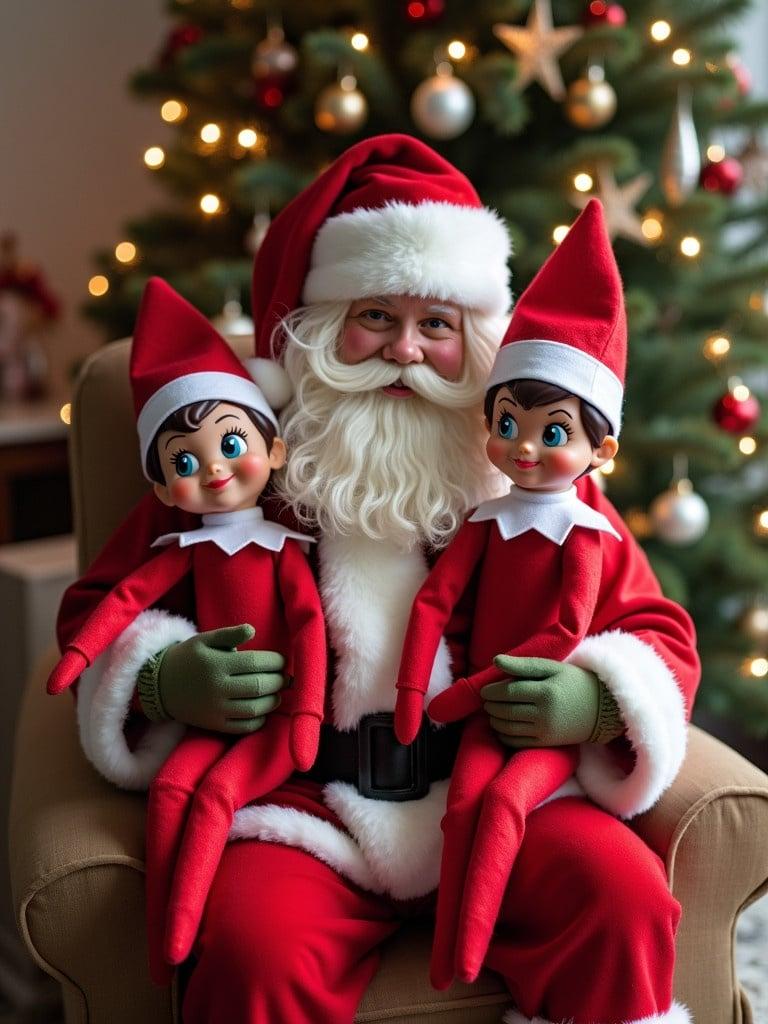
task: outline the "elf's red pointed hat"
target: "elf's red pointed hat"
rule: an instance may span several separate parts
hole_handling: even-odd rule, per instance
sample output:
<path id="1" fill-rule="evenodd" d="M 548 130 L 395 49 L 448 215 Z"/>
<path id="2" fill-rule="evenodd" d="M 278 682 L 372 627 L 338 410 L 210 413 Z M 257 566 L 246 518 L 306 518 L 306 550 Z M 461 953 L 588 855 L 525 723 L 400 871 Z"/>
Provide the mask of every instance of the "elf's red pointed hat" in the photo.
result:
<path id="1" fill-rule="evenodd" d="M 130 359 L 130 375 L 139 436 L 142 467 L 146 474 L 146 456 L 157 431 L 168 416 L 189 404 L 209 400 L 227 401 L 262 412 L 277 428 L 277 420 L 263 393 L 227 343 L 204 316 L 161 279 L 154 277 L 146 285 L 137 319 Z"/>
<path id="2" fill-rule="evenodd" d="M 419 140 L 406 135 L 392 134 L 365 139 L 350 148 L 282 210 L 270 227 L 255 259 L 253 282 L 253 314 L 256 325 L 256 355 L 270 357 L 272 334 L 281 317 L 303 304 L 329 300 L 348 301 L 374 295 L 399 294 L 433 296 L 488 313 L 506 314 L 511 302 L 508 281 L 509 236 L 503 221 L 496 213 L 484 207 L 471 183 L 460 171 Z"/>
<path id="3" fill-rule="evenodd" d="M 613 436 L 619 436 L 627 354 L 627 328 L 621 279 L 604 222 L 602 206 L 598 200 L 592 199 L 516 303 L 511 321 L 496 358 L 487 388 L 512 380 L 531 379 L 556 385 L 589 402 L 608 418 Z"/>

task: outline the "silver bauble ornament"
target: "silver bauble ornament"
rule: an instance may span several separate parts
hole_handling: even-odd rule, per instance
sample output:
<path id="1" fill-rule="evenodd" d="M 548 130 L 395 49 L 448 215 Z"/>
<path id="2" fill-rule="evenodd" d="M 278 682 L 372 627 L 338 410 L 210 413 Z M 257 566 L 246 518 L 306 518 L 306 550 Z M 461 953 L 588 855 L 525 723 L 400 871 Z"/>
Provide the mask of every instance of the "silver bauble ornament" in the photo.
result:
<path id="1" fill-rule="evenodd" d="M 573 125 L 584 130 L 594 130 L 603 126 L 614 116 L 617 104 L 616 92 L 605 79 L 602 67 L 594 65 L 587 69 L 586 76 L 575 80 L 569 86 L 565 103 L 565 113 Z"/>
<path id="2" fill-rule="evenodd" d="M 368 105 L 364 94 L 357 89 L 357 83 L 353 76 L 345 76 L 341 81 L 325 87 L 318 96 L 315 105 L 315 124 L 323 131 L 335 134 L 350 134 L 359 129 L 367 121 Z"/>
<path id="3" fill-rule="evenodd" d="M 225 302 L 221 314 L 211 321 L 218 332 L 226 337 L 253 337 L 254 331 L 254 321 L 243 312 L 240 301 L 236 299 L 230 299 Z"/>
<path id="4" fill-rule="evenodd" d="M 277 79 L 290 76 L 296 68 L 298 61 L 298 55 L 296 49 L 285 41 L 284 32 L 280 26 L 272 26 L 268 31 L 266 38 L 257 45 L 254 51 L 252 63 L 252 72 L 257 79 L 270 78 Z"/>
<path id="5" fill-rule="evenodd" d="M 703 498 L 694 491 L 690 480 L 683 478 L 672 483 L 669 489 L 655 498 L 650 507 L 649 512 L 655 535 L 669 545 L 680 546 L 696 542 L 706 533 L 709 523 L 709 510 Z"/>
<path id="6" fill-rule="evenodd" d="M 697 187 L 701 170 L 699 143 L 692 114 L 691 95 L 690 86 L 681 86 L 678 91 L 676 104 L 671 124 L 663 148 L 660 171 L 660 184 L 667 201 L 673 206 L 681 206 Z"/>
<path id="7" fill-rule="evenodd" d="M 422 82 L 413 93 L 411 100 L 411 115 L 415 124 L 426 135 L 432 138 L 445 140 L 454 138 L 462 134 L 472 122 L 476 107 L 474 96 L 466 83 L 451 74 L 437 74 Z"/>

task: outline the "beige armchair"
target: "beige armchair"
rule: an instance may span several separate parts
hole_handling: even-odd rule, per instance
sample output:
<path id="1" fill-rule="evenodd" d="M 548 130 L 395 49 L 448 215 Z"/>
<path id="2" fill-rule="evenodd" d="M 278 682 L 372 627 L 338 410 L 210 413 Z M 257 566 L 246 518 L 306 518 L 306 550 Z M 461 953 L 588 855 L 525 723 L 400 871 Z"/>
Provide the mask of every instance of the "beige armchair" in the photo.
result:
<path id="1" fill-rule="evenodd" d="M 144 797 L 116 790 L 98 776 L 80 753 L 71 701 L 45 697 L 43 684 L 54 656 L 53 650 L 29 681 L 17 732 L 10 827 L 12 889 L 20 931 L 35 962 L 61 982 L 68 1024 L 153 1024 L 178 1019 L 175 990 L 154 989 L 147 977 L 143 911 Z M 735 977 L 733 954 L 735 922 L 741 910 L 768 889 L 768 778 L 737 754 L 696 728 L 691 728 L 688 756 L 678 781 L 653 810 L 635 823 L 640 834 L 666 861 L 672 888 L 684 911 L 678 938 L 676 996 L 692 1009 L 696 1024 L 751 1024 L 752 1014 Z M 87 564 L 145 486 L 136 460 L 125 341 L 100 351 L 85 365 L 74 401 L 71 449 L 76 525 L 82 564 Z M 485 973 L 473 986 L 457 985 L 441 994 L 430 990 L 426 971 L 430 938 L 428 926 L 411 925 L 389 944 L 380 969 L 358 1013 L 358 1022 L 403 1021 L 499 1022 L 507 998 L 499 979 Z"/>

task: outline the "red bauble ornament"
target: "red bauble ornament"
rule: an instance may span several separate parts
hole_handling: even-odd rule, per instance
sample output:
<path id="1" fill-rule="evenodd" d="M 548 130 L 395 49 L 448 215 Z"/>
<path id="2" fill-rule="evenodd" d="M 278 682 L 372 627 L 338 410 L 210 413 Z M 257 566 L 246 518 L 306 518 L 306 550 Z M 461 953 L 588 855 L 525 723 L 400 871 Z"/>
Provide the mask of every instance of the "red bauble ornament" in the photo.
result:
<path id="1" fill-rule="evenodd" d="M 620 4 L 603 2 L 605 0 L 591 0 L 586 9 L 583 16 L 583 23 L 588 26 L 607 25 L 614 27 L 619 27 L 625 25 L 627 20 L 626 12 Z"/>
<path id="2" fill-rule="evenodd" d="M 274 111 L 280 108 L 284 103 L 287 89 L 287 82 L 283 76 L 267 76 L 254 80 L 253 93 L 256 104 L 264 111 Z"/>
<path id="3" fill-rule="evenodd" d="M 700 181 L 701 186 L 707 190 L 727 195 L 733 194 L 741 185 L 743 178 L 743 169 L 741 163 L 733 157 L 727 157 L 720 161 L 705 163 L 701 170 Z"/>
<path id="4" fill-rule="evenodd" d="M 714 422 L 723 430 L 732 434 L 742 434 L 756 424 L 760 417 L 760 406 L 758 401 L 751 393 L 747 393 L 745 397 L 737 397 L 731 389 L 719 399 L 713 407 L 712 414 Z"/>
<path id="5" fill-rule="evenodd" d="M 445 0 L 405 0 L 404 5 L 404 12 L 407 20 L 413 24 L 430 24 L 440 20 L 445 12 Z"/>
<path id="6" fill-rule="evenodd" d="M 204 34 L 203 30 L 199 25 L 185 24 L 174 27 L 167 36 L 160 53 L 158 62 L 161 68 L 166 68 L 173 64 L 179 52 L 201 40 Z"/>

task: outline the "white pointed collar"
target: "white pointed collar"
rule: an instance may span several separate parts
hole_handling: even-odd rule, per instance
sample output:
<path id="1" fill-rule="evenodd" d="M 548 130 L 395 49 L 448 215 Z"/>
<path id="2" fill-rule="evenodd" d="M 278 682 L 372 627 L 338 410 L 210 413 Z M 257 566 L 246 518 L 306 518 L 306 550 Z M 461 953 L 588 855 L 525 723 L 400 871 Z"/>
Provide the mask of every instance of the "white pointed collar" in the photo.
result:
<path id="1" fill-rule="evenodd" d="M 207 514 L 202 516 L 202 526 L 193 530 L 163 535 L 153 542 L 152 547 L 164 546 L 176 542 L 183 547 L 210 540 L 228 555 L 233 555 L 249 544 L 253 543 L 268 550 L 278 552 L 283 549 L 286 538 L 293 538 L 305 545 L 316 542 L 314 538 L 289 529 L 273 521 L 265 520 L 260 506 L 237 511 Z"/>
<path id="2" fill-rule="evenodd" d="M 623 539 L 605 516 L 578 498 L 575 485 L 566 491 L 553 493 L 527 490 L 513 485 L 508 494 L 482 503 L 469 518 L 473 523 L 495 519 L 502 539 L 506 541 L 518 536 L 529 530 L 534 530 L 558 545 L 563 545 L 574 525 L 610 533 L 619 540 Z"/>

